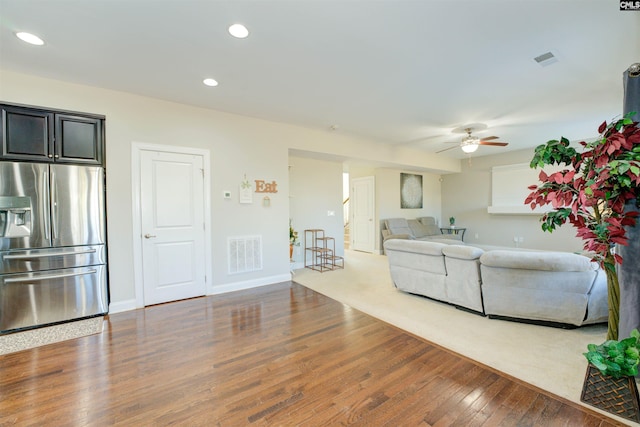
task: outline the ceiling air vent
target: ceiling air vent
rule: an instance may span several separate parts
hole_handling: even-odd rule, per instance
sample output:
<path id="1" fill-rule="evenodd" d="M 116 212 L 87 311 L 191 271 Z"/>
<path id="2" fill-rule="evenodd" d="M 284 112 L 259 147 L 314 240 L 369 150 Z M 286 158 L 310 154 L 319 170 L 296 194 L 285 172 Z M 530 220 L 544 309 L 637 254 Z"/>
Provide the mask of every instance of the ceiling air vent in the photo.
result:
<path id="1" fill-rule="evenodd" d="M 535 61 L 542 66 L 547 66 L 552 64 L 558 62 L 558 60 L 554 55 L 554 54 L 550 52 L 546 52 L 546 53 L 540 55 L 534 58 Z"/>

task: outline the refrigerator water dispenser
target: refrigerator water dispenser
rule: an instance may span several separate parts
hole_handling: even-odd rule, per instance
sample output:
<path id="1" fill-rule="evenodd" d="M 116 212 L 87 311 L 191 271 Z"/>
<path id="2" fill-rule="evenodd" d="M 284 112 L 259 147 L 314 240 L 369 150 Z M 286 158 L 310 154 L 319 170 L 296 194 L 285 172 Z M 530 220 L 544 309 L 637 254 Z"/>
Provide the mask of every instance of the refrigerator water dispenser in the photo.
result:
<path id="1" fill-rule="evenodd" d="M 31 217 L 31 201 L 30 197 L 14 197 L 0 196 L 0 237 L 10 238 L 23 237 L 27 237 L 31 235 L 32 224 Z"/>

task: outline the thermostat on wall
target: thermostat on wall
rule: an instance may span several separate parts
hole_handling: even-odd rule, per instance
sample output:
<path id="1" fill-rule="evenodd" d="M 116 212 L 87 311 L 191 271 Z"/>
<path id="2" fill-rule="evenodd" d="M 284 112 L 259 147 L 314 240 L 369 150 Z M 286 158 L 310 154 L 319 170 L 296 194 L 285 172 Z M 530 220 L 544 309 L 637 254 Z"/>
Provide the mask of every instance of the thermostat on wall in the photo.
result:
<path id="1" fill-rule="evenodd" d="M 226 199 L 231 199 L 231 191 L 224 191 L 223 193 L 223 197 Z"/>

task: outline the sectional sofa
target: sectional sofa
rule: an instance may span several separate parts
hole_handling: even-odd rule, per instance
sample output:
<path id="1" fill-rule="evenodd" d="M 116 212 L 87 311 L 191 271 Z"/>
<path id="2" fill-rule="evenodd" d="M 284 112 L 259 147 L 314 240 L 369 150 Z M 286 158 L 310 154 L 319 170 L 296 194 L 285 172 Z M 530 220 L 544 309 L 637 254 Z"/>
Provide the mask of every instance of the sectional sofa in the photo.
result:
<path id="1" fill-rule="evenodd" d="M 383 243 L 390 267 L 391 278 L 398 289 L 448 303 L 460 308 L 493 318 L 498 318 L 563 327 L 577 327 L 582 325 L 606 322 L 608 317 L 606 273 L 588 257 L 572 253 L 507 249 L 491 249 L 466 245 L 453 241 L 427 241 L 396 239 L 389 239 Z"/>
<path id="2" fill-rule="evenodd" d="M 382 220 L 381 225 L 381 230 L 383 242 L 392 239 L 422 240 L 426 241 L 441 240 L 448 240 L 461 241 L 461 236 L 456 234 L 442 234 L 438 225 L 434 217 L 420 217 L 415 219 L 393 218 Z"/>

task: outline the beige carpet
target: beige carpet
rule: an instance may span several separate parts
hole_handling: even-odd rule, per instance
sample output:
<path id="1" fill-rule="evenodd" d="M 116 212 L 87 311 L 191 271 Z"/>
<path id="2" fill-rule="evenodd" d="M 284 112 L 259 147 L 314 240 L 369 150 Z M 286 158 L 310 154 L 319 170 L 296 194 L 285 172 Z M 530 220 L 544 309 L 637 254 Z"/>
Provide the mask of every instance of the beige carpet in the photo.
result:
<path id="1" fill-rule="evenodd" d="M 580 396 L 587 365 L 587 361 L 582 354 L 590 343 L 602 343 L 606 336 L 606 325 L 590 326 L 569 330 L 491 319 L 462 311 L 448 305 L 396 290 L 391 282 L 386 256 L 345 250 L 345 269 L 322 273 L 304 268 L 295 270 L 294 281 L 325 295 L 423 338 L 581 405 Z M 640 425 L 615 417 L 617 421 L 636 426 Z"/>

